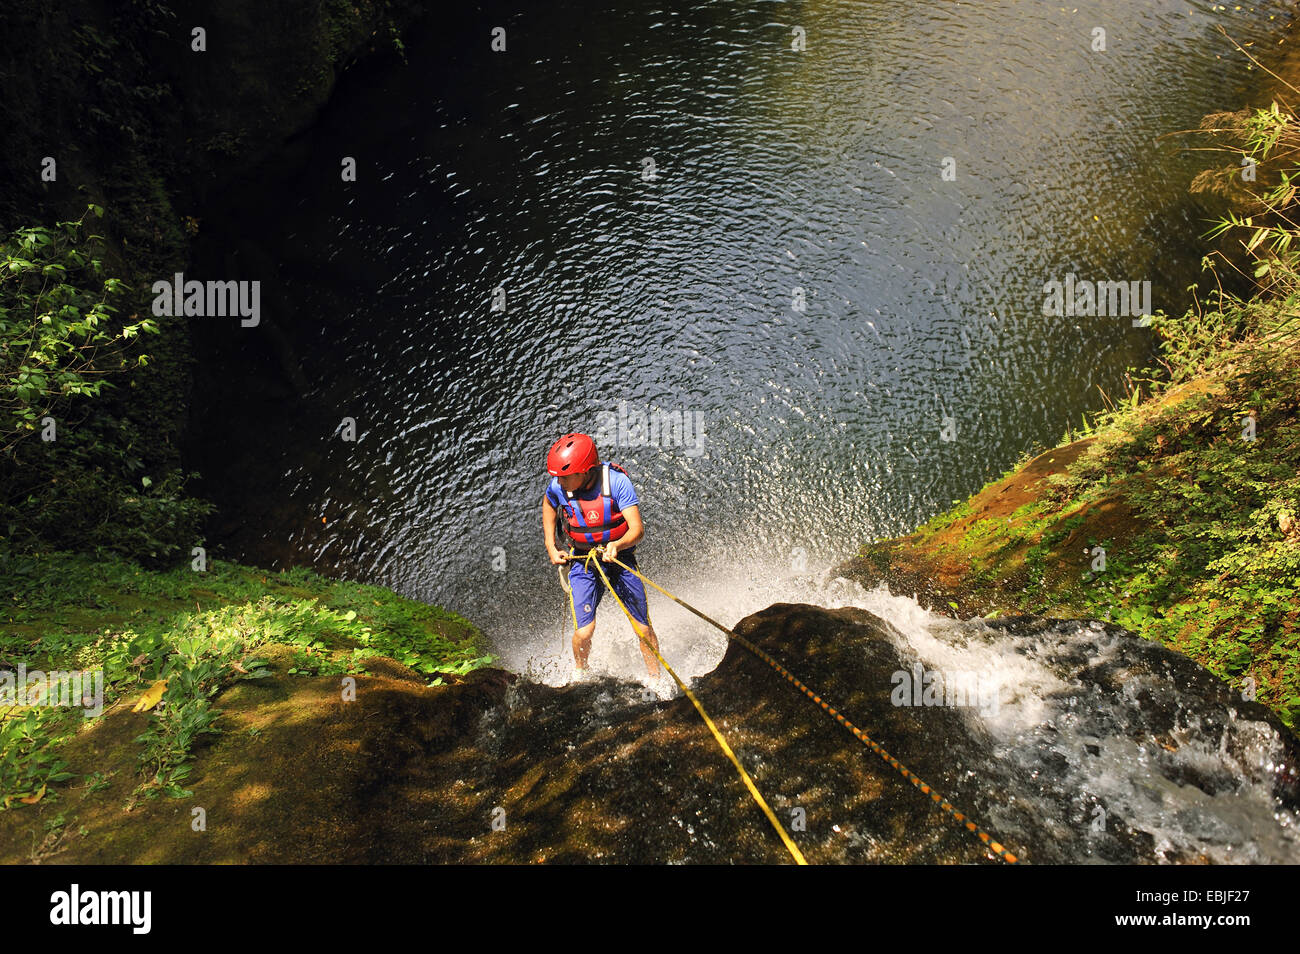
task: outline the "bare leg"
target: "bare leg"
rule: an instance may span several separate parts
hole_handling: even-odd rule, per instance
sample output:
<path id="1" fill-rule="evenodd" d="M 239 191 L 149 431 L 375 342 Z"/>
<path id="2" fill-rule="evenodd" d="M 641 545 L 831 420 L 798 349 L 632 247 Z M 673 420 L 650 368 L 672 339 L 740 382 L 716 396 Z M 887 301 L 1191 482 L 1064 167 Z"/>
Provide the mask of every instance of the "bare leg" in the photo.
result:
<path id="1" fill-rule="evenodd" d="M 595 620 L 576 630 L 572 640 L 572 645 L 576 669 L 585 670 L 588 665 L 588 658 L 591 647 L 591 642 L 595 627 Z"/>
<path id="2" fill-rule="evenodd" d="M 651 624 L 640 625 L 634 622 L 634 626 L 644 635 L 645 640 L 637 639 L 650 677 L 655 679 L 660 673 L 660 666 L 655 653 L 659 648 L 656 635 Z M 646 645 L 647 641 L 650 645 Z"/>

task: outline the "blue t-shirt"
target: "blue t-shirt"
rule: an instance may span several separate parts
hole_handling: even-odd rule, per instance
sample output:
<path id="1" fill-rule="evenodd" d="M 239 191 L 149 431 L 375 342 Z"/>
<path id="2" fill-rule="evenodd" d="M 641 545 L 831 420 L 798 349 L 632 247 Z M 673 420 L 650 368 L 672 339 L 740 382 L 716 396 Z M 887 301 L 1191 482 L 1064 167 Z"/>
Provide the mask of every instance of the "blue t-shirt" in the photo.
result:
<path id="1" fill-rule="evenodd" d="M 610 493 L 614 507 L 621 511 L 640 503 L 629 476 L 612 467 L 609 472 L 610 478 Z M 573 504 L 560 486 L 558 478 L 552 477 L 545 491 L 545 499 L 557 510 L 564 508 L 571 523 L 577 524 L 581 522 L 572 508 Z M 592 500 L 601 494 L 601 465 L 595 467 L 595 479 L 590 489 L 577 491 L 578 499 Z"/>

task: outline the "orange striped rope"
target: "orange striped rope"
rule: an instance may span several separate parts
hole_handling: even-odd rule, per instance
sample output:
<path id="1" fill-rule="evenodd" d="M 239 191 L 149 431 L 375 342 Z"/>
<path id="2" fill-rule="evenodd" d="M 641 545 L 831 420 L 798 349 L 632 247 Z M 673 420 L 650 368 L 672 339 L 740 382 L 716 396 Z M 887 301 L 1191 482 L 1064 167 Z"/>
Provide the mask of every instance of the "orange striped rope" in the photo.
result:
<path id="1" fill-rule="evenodd" d="M 874 752 L 968 831 L 976 835 L 983 844 L 998 857 L 1007 863 L 1016 864 L 1020 859 L 967 815 L 959 811 L 939 793 L 917 776 L 819 695 L 799 680 L 774 658 L 748 640 L 699 611 L 615 557 L 611 561 L 624 568 L 686 609 L 715 627 L 765 662 Z"/>

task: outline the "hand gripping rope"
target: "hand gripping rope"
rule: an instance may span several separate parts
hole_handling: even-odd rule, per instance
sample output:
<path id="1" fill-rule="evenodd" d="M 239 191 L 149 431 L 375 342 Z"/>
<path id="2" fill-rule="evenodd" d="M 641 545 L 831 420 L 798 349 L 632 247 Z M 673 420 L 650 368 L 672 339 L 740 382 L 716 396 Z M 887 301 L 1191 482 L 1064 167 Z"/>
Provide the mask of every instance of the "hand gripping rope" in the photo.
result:
<path id="1" fill-rule="evenodd" d="M 709 623 L 766 663 L 897 771 L 957 822 L 973 834 L 1000 859 L 1011 864 L 1018 864 L 1018 858 L 984 829 L 955 807 L 850 721 L 838 710 L 799 680 L 775 659 L 753 643 L 704 614 L 615 557 L 611 560 L 698 617 Z M 741 773 L 746 784 L 792 852 L 797 852 L 737 761 L 693 694 L 667 665 L 656 649 L 655 654 L 705 719 L 723 748 Z M 599 564 L 591 558 L 604 548 L 598 547 L 588 552 L 583 561 L 593 563 L 640 638 L 649 645 L 613 589 Z M 803 864 L 802 855 L 796 859 Z"/>

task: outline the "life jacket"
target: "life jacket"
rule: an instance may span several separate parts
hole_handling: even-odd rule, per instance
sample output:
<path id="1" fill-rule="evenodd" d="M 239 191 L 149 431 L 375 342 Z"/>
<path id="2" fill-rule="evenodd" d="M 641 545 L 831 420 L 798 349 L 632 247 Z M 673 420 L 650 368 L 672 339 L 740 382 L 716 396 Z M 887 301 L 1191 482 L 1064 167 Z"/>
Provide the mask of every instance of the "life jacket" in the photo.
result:
<path id="1" fill-rule="evenodd" d="M 595 498 L 578 498 L 573 493 L 563 492 L 567 500 L 563 508 L 565 529 L 574 547 L 583 550 L 619 539 L 627 533 L 628 526 L 621 511 L 617 509 L 611 494 L 610 481 L 610 469 L 615 468 L 626 476 L 628 471 L 616 464 L 606 462 L 601 465 L 601 477 Z"/>

